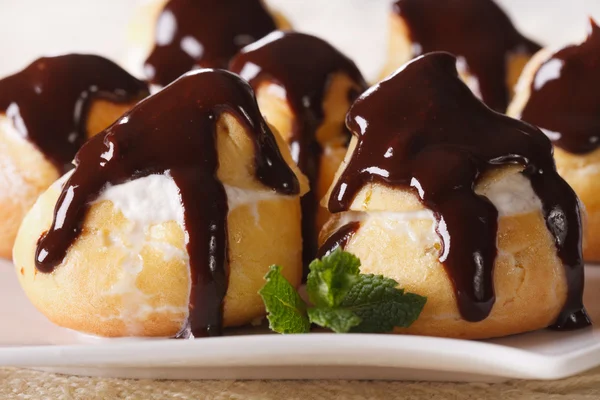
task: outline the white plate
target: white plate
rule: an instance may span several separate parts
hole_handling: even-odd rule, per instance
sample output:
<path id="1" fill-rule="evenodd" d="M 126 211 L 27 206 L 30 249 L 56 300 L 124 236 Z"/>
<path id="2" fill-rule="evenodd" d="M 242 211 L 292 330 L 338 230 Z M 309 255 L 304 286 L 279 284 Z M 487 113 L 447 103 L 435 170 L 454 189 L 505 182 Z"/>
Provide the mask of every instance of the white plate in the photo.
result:
<path id="1" fill-rule="evenodd" d="M 272 334 L 237 335 L 195 340 L 137 340 L 133 339 L 93 340 L 55 326 L 45 319 L 28 301 L 19 286 L 12 265 L 0 259 L 0 365 L 41 369 L 59 373 L 130 378 L 197 379 L 365 379 L 495 381 L 509 378 L 530 379 L 557 379 L 577 374 L 600 364 L 600 326 L 572 332 L 541 331 L 489 341 L 471 341 L 412 336 L 355 334 L 336 335 L 328 333 L 284 336 Z M 592 318 L 600 321 L 600 267 L 587 267 L 585 302 Z"/>

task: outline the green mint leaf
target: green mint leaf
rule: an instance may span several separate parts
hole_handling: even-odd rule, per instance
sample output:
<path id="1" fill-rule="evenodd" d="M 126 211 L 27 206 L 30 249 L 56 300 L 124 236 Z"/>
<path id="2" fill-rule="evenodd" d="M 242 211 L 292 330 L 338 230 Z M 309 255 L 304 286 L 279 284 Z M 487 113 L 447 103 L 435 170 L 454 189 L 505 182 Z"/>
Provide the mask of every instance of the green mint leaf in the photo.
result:
<path id="1" fill-rule="evenodd" d="M 396 327 L 408 327 L 418 318 L 426 302 L 426 298 L 412 293 L 405 293 L 403 289 L 399 289 L 395 280 L 379 275 L 370 275 L 359 274 L 360 260 L 352 254 L 337 249 L 323 259 L 313 261 L 310 266 L 310 272 L 307 279 L 307 292 L 311 301 L 316 306 L 308 309 L 296 290 L 281 274 L 281 266 L 272 266 L 265 278 L 267 282 L 259 292 L 265 304 L 271 329 L 280 333 L 304 333 L 309 331 L 311 323 L 330 329 L 338 333 L 353 332 L 368 332 L 375 333 L 390 332 Z"/>
<path id="2" fill-rule="evenodd" d="M 351 311 L 361 319 L 361 323 L 350 330 L 354 332 L 363 332 L 380 333 L 392 331 L 394 327 L 408 327 L 418 318 L 426 302 L 426 298 L 412 293 L 405 293 L 403 289 L 397 289 L 398 283 L 392 279 L 377 275 L 367 274 L 369 275 L 360 275 L 359 279 L 347 294 L 340 306 Z"/>
<path id="3" fill-rule="evenodd" d="M 320 260 L 315 260 L 309 265 L 310 272 L 307 278 L 307 291 L 311 302 L 318 307 L 335 307 L 339 305 L 350 290 L 353 285 L 357 282 L 359 274 L 360 260 L 351 253 L 345 252 L 339 248 L 334 251 Z"/>
<path id="4" fill-rule="evenodd" d="M 306 311 L 306 305 L 299 295 L 295 288 L 289 283 L 281 273 L 281 266 L 272 265 L 265 277 L 266 283 L 259 291 L 267 310 L 270 329 L 276 332 L 284 334 L 299 333 L 305 333 L 310 331 L 310 325 Z"/>
<path id="5" fill-rule="evenodd" d="M 323 327 L 328 328 L 337 333 L 346 333 L 350 331 L 350 329 L 360 324 L 362 320 L 355 313 L 348 309 L 338 308 L 317 307 L 308 309 L 308 314 L 310 322 Z"/>

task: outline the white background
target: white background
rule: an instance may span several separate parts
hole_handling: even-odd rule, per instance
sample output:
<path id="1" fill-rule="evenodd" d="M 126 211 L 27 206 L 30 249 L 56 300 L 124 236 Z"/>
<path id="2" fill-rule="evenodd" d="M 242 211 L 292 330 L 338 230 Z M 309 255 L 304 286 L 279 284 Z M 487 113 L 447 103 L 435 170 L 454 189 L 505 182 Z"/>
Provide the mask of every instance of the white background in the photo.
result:
<path id="1" fill-rule="evenodd" d="M 41 55 L 48 55 L 72 51 L 100 53 L 124 64 L 131 46 L 127 41 L 127 27 L 142 0 L 0 0 L 0 76 L 19 69 Z M 329 40 L 354 59 L 369 79 L 376 77 L 383 62 L 386 41 L 387 15 L 391 0 L 266 0 L 270 5 L 282 11 L 292 22 L 297 29 L 316 34 Z M 586 15 L 590 14 L 600 18 L 600 0 L 498 0 L 525 34 L 545 44 L 560 45 L 584 36 Z"/>

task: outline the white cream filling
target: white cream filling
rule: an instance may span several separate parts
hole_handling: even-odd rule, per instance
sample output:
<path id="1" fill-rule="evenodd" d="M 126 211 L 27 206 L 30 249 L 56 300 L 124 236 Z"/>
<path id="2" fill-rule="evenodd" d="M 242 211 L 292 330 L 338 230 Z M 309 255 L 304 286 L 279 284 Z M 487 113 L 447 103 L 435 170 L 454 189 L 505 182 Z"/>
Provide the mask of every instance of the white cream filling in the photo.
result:
<path id="1" fill-rule="evenodd" d="M 95 202 L 110 201 L 115 209 L 121 212 L 129 222 L 125 240 L 115 235 L 109 235 L 107 246 L 120 246 L 126 255 L 120 264 L 122 268 L 121 275 L 117 281 L 105 294 L 122 296 L 124 307 L 120 315 L 111 316 L 106 319 L 119 319 L 128 323 L 127 334 L 134 337 L 140 333 L 140 327 L 135 324 L 135 320 L 142 320 L 151 313 L 168 311 L 174 313 L 184 313 L 188 315 L 189 311 L 187 307 L 149 307 L 150 297 L 137 288 L 136 281 L 143 268 L 143 261 L 140 255 L 143 248 L 148 245 L 160 249 L 166 260 L 176 257 L 185 259 L 189 270 L 189 257 L 186 251 L 164 242 L 147 241 L 147 233 L 151 226 L 171 221 L 175 221 L 184 230 L 184 211 L 181 201 L 180 191 L 172 177 L 167 173 L 158 175 L 151 175 L 117 185 L 107 185 Z M 280 195 L 273 191 L 262 191 L 245 189 L 224 185 L 230 212 L 240 206 L 250 206 L 258 227 L 260 217 L 257 205 L 262 201 L 280 199 L 293 199 L 293 197 Z M 55 183 L 58 189 L 67 180 L 69 173 Z"/>
<path id="2" fill-rule="evenodd" d="M 184 214 L 179 190 L 172 178 L 167 174 L 151 175 L 117 185 L 106 186 L 95 202 L 111 201 L 115 209 L 119 210 L 130 222 L 144 226 L 148 226 L 163 223 L 170 221 L 176 221 L 182 228 L 184 224 Z"/>
<path id="3" fill-rule="evenodd" d="M 117 185 L 106 187 L 96 201 L 111 201 L 114 207 L 122 213 L 129 221 L 147 226 L 175 220 L 183 229 L 184 225 L 184 213 L 179 190 L 172 177 L 168 173 L 151 175 Z M 256 206 L 259 202 L 264 201 L 285 198 L 274 191 L 262 191 L 246 189 L 224 185 L 227 197 L 229 211 L 244 205 Z M 258 211 L 254 210 L 256 221 L 259 217 Z"/>
<path id="4" fill-rule="evenodd" d="M 5 200 L 22 199 L 30 192 L 39 190 L 23 175 L 14 159 L 9 153 L 9 147 L 4 140 L 0 140 L 0 199 Z M 0 131 L 6 136 L 9 141 L 24 142 L 28 142 L 21 130 L 17 129 L 12 119 L 7 116 L 0 115 Z M 15 117 L 17 123 L 23 124 L 22 120 L 18 114 Z M 24 208 L 30 205 L 23 205 Z M 14 103 L 9 108 L 13 107 Z M 34 146 L 32 145 L 28 143 L 29 146 Z"/>
<path id="5" fill-rule="evenodd" d="M 244 189 L 227 185 L 224 185 L 227 197 L 229 212 L 240 206 L 249 206 L 257 226 L 259 224 L 260 216 L 258 209 L 258 204 L 263 201 L 266 201 L 282 199 L 292 199 L 293 197 L 280 195 L 273 191 L 266 190 L 262 191 Z"/>
<path id="6" fill-rule="evenodd" d="M 365 211 L 350 211 L 342 214 L 338 222 L 338 228 L 352 222 L 360 222 L 362 227 L 367 227 L 372 224 L 383 227 L 387 230 L 392 231 L 398 234 L 405 234 L 414 242 L 420 245 L 427 246 L 441 241 L 440 240 L 435 228 L 437 222 L 432 211 L 428 210 L 418 210 L 420 211 L 402 212 L 374 211 L 363 212 Z M 414 229 L 409 222 L 416 220 L 426 220 L 431 222 L 430 229 L 426 230 L 418 229 Z"/>
<path id="7" fill-rule="evenodd" d="M 523 214 L 537 211 L 542 209 L 542 203 L 532 187 L 529 179 L 520 173 L 515 173 L 503 177 L 492 184 L 480 193 L 488 198 L 494 205 L 498 211 L 500 217 Z"/>
<path id="8" fill-rule="evenodd" d="M 377 211 L 349 211 L 341 214 L 336 226 L 340 227 L 351 222 L 361 222 L 362 226 L 373 224 L 384 227 L 389 230 L 405 234 L 418 245 L 427 246 L 441 242 L 436 229 L 437 221 L 432 211 L 427 209 L 417 211 L 403 212 Z M 542 209 L 542 204 L 539 198 L 535 193 L 528 178 L 518 173 L 505 176 L 478 193 L 485 196 L 491 201 L 498 211 L 498 218 L 534 212 Z M 415 229 L 408 222 L 417 220 L 426 220 L 431 221 L 431 228 L 427 230 Z"/>

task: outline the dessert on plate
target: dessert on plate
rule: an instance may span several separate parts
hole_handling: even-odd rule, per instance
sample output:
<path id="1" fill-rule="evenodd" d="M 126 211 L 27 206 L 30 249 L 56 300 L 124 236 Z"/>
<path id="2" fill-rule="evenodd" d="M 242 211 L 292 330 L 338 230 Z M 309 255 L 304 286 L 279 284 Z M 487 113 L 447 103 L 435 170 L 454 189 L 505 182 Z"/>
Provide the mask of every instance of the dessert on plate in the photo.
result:
<path id="1" fill-rule="evenodd" d="M 304 251 L 305 264 L 315 258 L 317 243 L 317 235 L 328 216 L 326 209 L 319 206 L 320 199 L 325 195 L 333 179 L 334 174 L 345 155 L 350 136 L 344 124 L 346 112 L 354 99 L 366 89 L 366 84 L 359 70 L 353 62 L 328 43 L 316 37 L 301 33 L 276 31 L 255 43 L 244 48 L 232 59 L 230 70 L 250 82 L 256 94 L 260 110 L 270 124 L 274 125 L 289 147 L 295 162 L 310 181 L 311 191 L 302 199 Z"/>
<path id="2" fill-rule="evenodd" d="M 539 50 L 540 46 L 520 34 L 513 25 L 509 18 L 493 0 L 398 0 L 394 2 L 390 18 L 388 46 L 388 61 L 381 76 L 386 76 L 414 57 L 433 51 L 446 51 L 456 55 L 459 74 L 476 95 L 490 107 L 500 112 L 505 111 L 510 99 L 512 90 L 524 66 L 533 54 Z"/>
<path id="3" fill-rule="evenodd" d="M 600 261 L 600 98 L 596 95 L 600 89 L 600 28 L 594 21 L 590 20 L 588 37 L 581 43 L 567 46 L 556 51 L 544 49 L 534 56 L 526 67 L 518 84 L 515 97 L 508 110 L 508 115 L 531 123 L 542 129 L 554 144 L 554 155 L 558 171 L 563 178 L 572 186 L 585 206 L 587 213 L 587 221 L 584 233 L 584 259 L 591 261 Z"/>
<path id="4" fill-rule="evenodd" d="M 246 324 L 264 315 L 264 306 L 257 292 L 270 265 L 282 265 L 285 277 L 296 285 L 300 282 L 302 267 L 301 257 L 300 198 L 309 185 L 293 162 L 286 146 L 263 120 L 250 86 L 236 75 L 222 70 L 201 69 L 186 74 L 156 94 L 142 101 L 107 129 L 87 142 L 76 155 L 74 170 L 61 178 L 40 197 L 21 225 L 14 249 L 14 263 L 21 285 L 35 306 L 57 325 L 99 336 L 180 337 L 218 335 L 223 327 Z"/>
<path id="5" fill-rule="evenodd" d="M 21 71 L 0 80 L 0 257 L 10 257 L 15 236 L 22 219 L 37 198 L 49 185 L 70 168 L 75 153 L 86 140 L 112 123 L 123 113 L 148 94 L 147 86 L 111 61 L 94 55 L 70 54 L 54 57 L 40 58 Z"/>
<path id="6" fill-rule="evenodd" d="M 427 297 L 427 302 L 418 320 L 410 328 L 396 328 L 395 332 L 463 338 L 487 338 L 519 333 L 551 326 L 557 329 L 573 329 L 591 324 L 582 303 L 584 274 L 581 250 L 581 209 L 574 191 L 557 173 L 552 156 L 552 144 L 538 128 L 495 112 L 480 102 L 460 79 L 455 58 L 451 54 L 437 52 L 418 57 L 366 92 L 353 104 L 348 114 L 347 123 L 354 136 L 326 201 L 329 211 L 334 214 L 321 233 L 322 255 L 339 246 L 359 257 L 362 263 L 361 273 L 380 274 L 395 280 L 406 290 Z"/>
<path id="7" fill-rule="evenodd" d="M 144 76 L 154 84 L 161 86 L 166 85 L 193 68 L 226 68 L 229 61 L 239 49 L 263 37 L 274 30 L 288 28 L 288 22 L 281 16 L 270 12 L 264 5 L 262 0 L 157 0 L 152 2 L 139 12 L 146 17 L 133 25 L 133 41 L 142 53 L 147 56 L 143 69 Z M 147 27 L 153 27 L 155 31 L 150 31 Z"/>

